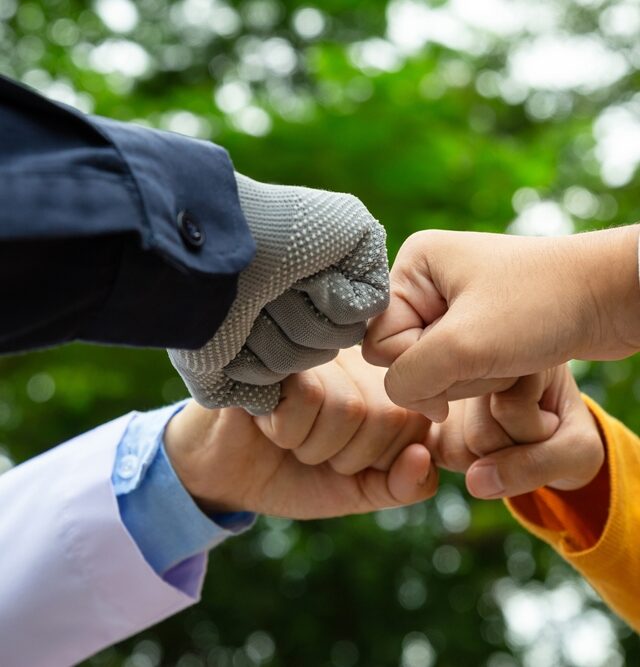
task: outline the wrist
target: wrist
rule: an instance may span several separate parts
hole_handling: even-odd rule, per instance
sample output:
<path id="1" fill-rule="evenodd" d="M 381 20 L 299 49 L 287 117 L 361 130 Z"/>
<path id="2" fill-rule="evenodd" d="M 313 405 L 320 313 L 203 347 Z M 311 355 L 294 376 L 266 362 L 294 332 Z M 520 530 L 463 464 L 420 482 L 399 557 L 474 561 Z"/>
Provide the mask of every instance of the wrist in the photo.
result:
<path id="1" fill-rule="evenodd" d="M 165 429 L 164 438 L 165 451 L 174 470 L 183 486 L 204 513 L 211 514 L 243 511 L 243 507 L 233 498 L 233 490 L 228 488 L 229 481 L 221 462 L 219 429 L 220 421 L 225 419 L 224 410 L 214 410 L 206 409 L 192 401 L 179 413 L 172 418 Z"/>
<path id="2" fill-rule="evenodd" d="M 632 225 L 623 227 L 571 236 L 571 252 L 573 259 L 568 261 L 574 272 L 574 278 L 578 283 L 579 297 L 575 300 L 581 312 L 580 325 L 582 332 L 574 357 L 603 360 L 627 357 L 640 349 L 640 287 L 638 267 L 638 238 L 640 231 L 640 225 Z"/>

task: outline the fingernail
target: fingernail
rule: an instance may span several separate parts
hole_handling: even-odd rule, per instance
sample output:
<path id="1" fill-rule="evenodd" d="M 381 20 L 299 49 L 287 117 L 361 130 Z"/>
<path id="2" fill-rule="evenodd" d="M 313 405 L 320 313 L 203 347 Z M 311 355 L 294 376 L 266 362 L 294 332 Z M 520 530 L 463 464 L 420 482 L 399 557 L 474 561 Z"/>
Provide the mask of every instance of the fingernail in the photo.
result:
<path id="1" fill-rule="evenodd" d="M 467 473 L 467 485 L 470 492 L 476 497 L 489 499 L 502 496 L 505 492 L 505 489 L 496 465 L 492 463 L 481 463 L 472 466 Z"/>

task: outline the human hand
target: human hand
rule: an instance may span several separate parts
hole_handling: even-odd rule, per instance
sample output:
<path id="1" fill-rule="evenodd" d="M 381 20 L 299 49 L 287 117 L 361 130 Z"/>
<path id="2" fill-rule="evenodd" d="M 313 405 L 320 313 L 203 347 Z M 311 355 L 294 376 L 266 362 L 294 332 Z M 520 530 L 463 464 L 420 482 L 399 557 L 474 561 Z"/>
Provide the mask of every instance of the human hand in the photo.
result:
<path id="1" fill-rule="evenodd" d="M 283 382 L 282 401 L 271 415 L 254 418 L 241 409 L 206 410 L 193 401 L 169 423 L 165 436 L 166 450 L 180 479 L 201 506 L 208 511 L 249 511 L 299 519 L 321 518 L 368 512 L 383 508 L 413 503 L 432 497 L 437 487 L 437 470 L 430 465 L 430 455 L 423 444 L 429 423 L 424 417 L 396 406 L 387 398 L 383 385 L 383 371 L 364 363 L 359 348 L 341 352 L 335 361 L 289 378 Z"/>
<path id="2" fill-rule="evenodd" d="M 391 301 L 389 309 L 372 322 L 364 344 L 364 356 L 370 363 L 391 366 L 385 383 L 391 399 L 438 422 L 446 418 L 449 401 L 488 393 L 505 386 L 505 379 L 519 377 L 559 365 L 572 358 L 608 359 L 626 356 L 640 348 L 640 292 L 638 288 L 638 225 L 560 238 L 538 238 L 476 233 L 433 231 L 419 232 L 408 239 L 400 250 L 391 273 Z"/>
<path id="3" fill-rule="evenodd" d="M 583 400 L 567 364 L 544 372 L 520 378 L 504 391 L 479 397 L 453 402 L 448 419 L 441 424 L 433 424 L 425 442 L 431 453 L 433 462 L 440 467 L 457 472 L 466 473 L 467 488 L 472 495 L 485 499 L 518 496 L 545 486 L 560 490 L 574 490 L 585 486 L 594 479 L 604 462 L 605 452 L 598 428 Z"/>
<path id="4" fill-rule="evenodd" d="M 281 381 L 289 375 L 326 363 L 336 356 L 338 349 L 350 347 L 364 338 L 367 319 L 382 312 L 389 302 L 388 266 L 384 230 L 355 196 L 296 187 L 266 185 L 236 174 L 240 203 L 257 246 L 257 253 L 252 263 L 240 276 L 236 298 L 225 320 L 212 339 L 201 350 L 169 350 L 170 358 L 196 400 L 205 407 L 242 406 L 255 415 L 269 413 L 278 403 Z"/>

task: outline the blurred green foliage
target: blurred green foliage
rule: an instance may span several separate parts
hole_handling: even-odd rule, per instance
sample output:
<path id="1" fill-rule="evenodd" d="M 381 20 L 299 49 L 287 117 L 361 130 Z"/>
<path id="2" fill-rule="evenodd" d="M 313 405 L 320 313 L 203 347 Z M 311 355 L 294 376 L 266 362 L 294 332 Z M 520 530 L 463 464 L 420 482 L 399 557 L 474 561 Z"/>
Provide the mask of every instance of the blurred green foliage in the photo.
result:
<path id="1" fill-rule="evenodd" d="M 597 129 L 610 108 L 632 110 L 639 77 L 635 1 L 584 0 L 531 3 L 540 13 L 553 14 L 552 32 L 566 40 L 588 35 L 625 60 L 627 68 L 603 83 L 525 86 L 513 75 L 514 50 L 532 44 L 543 29 L 525 21 L 510 33 L 490 28 L 505 24 L 501 12 L 529 12 L 521 2 L 487 1 L 486 26 L 472 26 L 467 48 L 433 37 L 409 48 L 392 35 L 391 24 L 402 8 L 417 12 L 413 31 L 450 9 L 459 16 L 470 3 L 330 0 L 316 7 L 292 0 L 180 0 L 100 0 L 93 4 L 72 0 L 0 0 L 0 71 L 88 111 L 211 139 L 228 148 L 238 170 L 259 179 L 348 191 L 357 194 L 387 226 L 392 254 L 411 232 L 431 227 L 502 232 L 516 219 L 511 231 L 576 231 L 637 220 L 640 210 L 633 164 L 627 177 L 604 177 Z M 639 642 L 552 552 L 520 531 L 499 503 L 471 503 L 458 479 L 445 474 L 439 498 L 422 506 L 349 519 L 302 523 L 264 518 L 253 531 L 213 552 L 202 604 L 88 661 L 97 666 L 251 667 L 255 665 L 343 667 L 580 666 L 591 667 L 640 664 Z M 143 410 L 185 395 L 163 352 L 75 346 L 0 359 L 0 447 L 18 463 L 63 440 L 131 409 Z M 574 368 L 583 388 L 634 429 L 640 429 L 640 376 L 637 359 L 603 365 L 579 363 Z"/>

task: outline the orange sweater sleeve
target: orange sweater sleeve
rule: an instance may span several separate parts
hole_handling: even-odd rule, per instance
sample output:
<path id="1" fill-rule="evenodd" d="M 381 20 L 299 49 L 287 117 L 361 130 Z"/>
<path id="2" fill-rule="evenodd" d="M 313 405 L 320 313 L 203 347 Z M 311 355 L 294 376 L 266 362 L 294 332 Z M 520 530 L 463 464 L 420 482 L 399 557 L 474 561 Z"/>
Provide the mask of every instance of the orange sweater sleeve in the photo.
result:
<path id="1" fill-rule="evenodd" d="M 635 629 L 640 631 L 640 438 L 587 397 L 583 397 L 599 426 L 607 451 L 607 461 L 598 475 L 589 485 L 577 491 L 567 492 L 556 491 L 545 487 L 532 493 L 508 499 L 506 503 L 513 516 L 528 530 L 549 544 L 590 582 L 609 606 Z"/>

